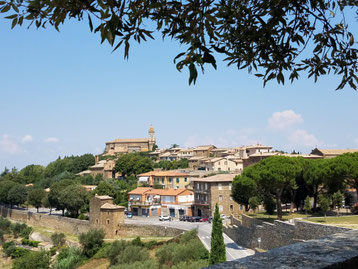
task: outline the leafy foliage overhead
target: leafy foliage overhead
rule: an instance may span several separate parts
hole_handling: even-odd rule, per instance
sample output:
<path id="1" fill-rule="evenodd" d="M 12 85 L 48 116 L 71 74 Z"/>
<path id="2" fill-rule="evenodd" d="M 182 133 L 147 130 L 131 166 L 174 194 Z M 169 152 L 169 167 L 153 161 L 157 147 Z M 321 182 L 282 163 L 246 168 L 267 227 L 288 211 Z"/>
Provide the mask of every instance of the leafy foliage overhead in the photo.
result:
<path id="1" fill-rule="evenodd" d="M 341 89 L 346 85 L 356 89 L 358 80 L 357 74 L 357 44 L 350 30 L 355 26 L 348 25 L 346 13 L 357 13 L 357 1 L 325 0 L 284 1 L 271 0 L 263 1 L 241 0 L 222 0 L 218 1 L 190 0 L 186 1 L 144 0 L 69 0 L 55 1 L 33 0 L 0 0 L 0 11 L 13 21 L 11 27 L 23 24 L 25 19 L 38 27 L 45 27 L 49 23 L 56 29 L 67 20 L 73 18 L 79 20 L 88 19 L 90 30 L 101 34 L 101 42 L 107 41 L 115 50 L 124 46 L 124 58 L 128 58 L 130 45 L 133 41 L 139 43 L 150 38 L 154 39 L 153 32 L 159 32 L 163 38 L 169 37 L 179 42 L 187 49 L 179 54 L 173 59 L 179 72 L 186 66 L 190 73 L 189 84 L 195 83 L 198 74 L 197 67 L 203 70 L 206 63 L 217 69 L 214 52 L 224 55 L 227 63 L 240 69 L 255 70 L 255 75 L 262 78 L 265 83 L 275 79 L 283 85 L 287 76 L 292 83 L 302 73 L 317 80 L 320 76 L 332 73 L 337 74 L 342 80 L 336 89 Z"/>

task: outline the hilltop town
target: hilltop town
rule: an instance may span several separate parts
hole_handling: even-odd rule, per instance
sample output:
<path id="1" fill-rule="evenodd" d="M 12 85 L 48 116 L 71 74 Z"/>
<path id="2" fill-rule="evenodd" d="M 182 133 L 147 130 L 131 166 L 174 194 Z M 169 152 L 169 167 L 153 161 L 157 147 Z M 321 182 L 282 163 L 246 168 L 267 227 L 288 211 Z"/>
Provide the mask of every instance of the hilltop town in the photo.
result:
<path id="1" fill-rule="evenodd" d="M 169 268 L 176 263 L 181 265 L 177 268 L 199 268 L 227 260 L 231 261 L 253 255 L 253 253 L 293 244 L 299 240 L 319 239 L 334 233 L 350 231 L 358 227 L 354 213 L 358 213 L 358 199 L 357 195 L 358 179 L 355 174 L 358 163 L 358 149 L 312 149 L 311 154 L 290 153 L 274 150 L 272 146 L 257 144 L 218 149 L 215 145 L 201 145 L 191 148 L 182 148 L 175 144 L 168 148 L 158 148 L 154 128 L 151 124 L 147 138 L 119 138 L 106 142 L 104 153 L 97 155 L 88 154 L 59 158 L 46 166 L 29 165 L 19 171 L 5 169 L 0 176 L 0 204 L 1 213 L 0 226 L 4 228 L 0 235 L 5 255 L 15 259 L 14 268 L 22 262 L 28 250 L 40 259 L 56 268 L 63 268 L 61 263 L 71 262 L 70 268 L 78 268 L 81 259 L 89 264 L 101 254 L 105 258 L 100 265 L 142 265 L 148 263 L 154 268 L 161 268 L 160 261 L 165 260 Z M 216 224 L 221 228 L 220 236 L 225 236 L 222 258 L 212 261 L 209 253 L 215 251 L 214 233 Z M 176 259 L 174 255 L 180 255 L 182 249 L 195 252 L 192 248 L 201 253 L 191 257 Z M 136 256 L 121 259 L 120 249 L 130 251 L 142 251 Z M 107 246 L 103 240 L 123 239 L 131 240 L 136 237 L 129 245 L 119 241 Z M 47 261 L 41 249 L 49 250 L 57 257 Z M 80 238 L 81 250 L 69 246 L 75 243 L 70 237 Z M 177 249 L 171 258 L 167 257 L 166 250 L 170 246 Z M 140 238 L 147 241 L 158 237 L 168 243 L 158 241 L 142 242 Z M 51 241 L 42 232 L 45 227 L 51 235 Z M 149 251 L 155 251 L 155 258 L 149 258 Z M 339 215 L 344 208 L 344 222 Z M 331 225 L 323 226 L 316 222 L 324 222 Z M 16 239 L 21 234 L 22 240 Z M 131 249 L 134 244 L 138 249 Z M 111 258 L 111 251 L 116 254 Z"/>

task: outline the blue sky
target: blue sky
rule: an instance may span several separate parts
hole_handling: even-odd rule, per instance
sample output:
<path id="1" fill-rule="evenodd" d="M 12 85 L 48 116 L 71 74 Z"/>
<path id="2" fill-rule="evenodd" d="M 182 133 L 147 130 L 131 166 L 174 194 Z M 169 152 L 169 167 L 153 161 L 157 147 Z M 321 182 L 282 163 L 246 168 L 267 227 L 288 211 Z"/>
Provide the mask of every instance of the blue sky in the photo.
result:
<path id="1" fill-rule="evenodd" d="M 131 47 L 129 60 L 123 60 L 122 50 L 113 53 L 107 44 L 100 45 L 100 37 L 89 32 L 87 23 L 70 22 L 62 27 L 60 34 L 51 28 L 46 30 L 23 27 L 10 30 L 11 23 L 2 19 L 0 34 L 3 38 L 0 44 L 0 90 L 1 96 L 0 115 L 0 171 L 5 167 L 23 167 L 32 163 L 45 165 L 59 156 L 102 152 L 106 141 L 118 138 L 146 137 L 151 122 L 156 130 L 157 144 L 161 147 L 169 147 L 173 142 L 186 147 L 204 144 L 214 144 L 219 147 L 236 146 L 257 143 L 272 145 L 276 149 L 290 151 L 294 149 L 308 154 L 316 146 L 324 148 L 358 148 L 357 92 L 349 88 L 339 91 L 334 90 L 339 81 L 335 76 L 323 77 L 316 83 L 304 77 L 292 84 L 281 85 L 271 82 L 264 88 L 260 79 L 219 62 L 217 72 L 208 66 L 204 75 L 200 74 L 196 86 L 188 86 L 188 73 L 186 69 L 179 73 L 176 69 L 172 59 L 183 50 L 174 42 L 160 39 Z"/>

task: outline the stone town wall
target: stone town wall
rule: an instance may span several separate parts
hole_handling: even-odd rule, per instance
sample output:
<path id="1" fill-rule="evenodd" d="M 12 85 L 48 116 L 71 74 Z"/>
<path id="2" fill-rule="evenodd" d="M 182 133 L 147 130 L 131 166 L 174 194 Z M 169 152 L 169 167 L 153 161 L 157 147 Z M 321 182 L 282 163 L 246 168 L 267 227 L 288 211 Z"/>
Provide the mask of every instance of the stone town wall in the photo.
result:
<path id="1" fill-rule="evenodd" d="M 274 223 L 263 222 L 242 214 L 242 221 L 232 218 L 232 226 L 228 227 L 224 227 L 224 232 L 233 240 L 243 247 L 252 248 L 272 249 L 306 240 L 321 238 L 332 234 L 349 231 L 350 229 L 308 222 L 297 220 L 295 220 L 291 223 L 275 220 Z M 260 244 L 258 242 L 258 238 L 262 238 Z"/>
<path id="2" fill-rule="evenodd" d="M 12 220 L 26 223 L 30 225 L 34 225 L 53 229 L 59 232 L 69 233 L 76 234 L 76 235 L 81 233 L 86 232 L 90 229 L 89 221 L 85 220 L 81 220 L 59 216 L 42 214 L 29 212 L 24 210 L 18 210 L 0 206 L 1 216 L 8 218 Z"/>
<path id="3" fill-rule="evenodd" d="M 158 226 L 154 225 L 148 225 L 124 224 L 120 224 L 119 226 L 119 230 L 118 237 L 134 237 L 138 236 L 143 237 L 173 237 L 181 234 L 185 231 L 183 230 L 171 227 Z"/>
<path id="4" fill-rule="evenodd" d="M 86 220 L 81 220 L 59 216 L 34 213 L 23 210 L 12 209 L 0 206 L 0 210 L 1 216 L 12 220 L 26 223 L 29 225 L 34 225 L 43 227 L 53 229 L 59 232 L 70 233 L 77 235 L 81 233 L 86 232 L 90 229 L 90 223 Z M 143 237 L 160 237 L 164 236 L 173 237 L 179 235 L 185 230 L 169 227 L 150 225 L 121 224 L 120 224 L 119 227 L 117 237 L 134 237 L 138 236 Z"/>

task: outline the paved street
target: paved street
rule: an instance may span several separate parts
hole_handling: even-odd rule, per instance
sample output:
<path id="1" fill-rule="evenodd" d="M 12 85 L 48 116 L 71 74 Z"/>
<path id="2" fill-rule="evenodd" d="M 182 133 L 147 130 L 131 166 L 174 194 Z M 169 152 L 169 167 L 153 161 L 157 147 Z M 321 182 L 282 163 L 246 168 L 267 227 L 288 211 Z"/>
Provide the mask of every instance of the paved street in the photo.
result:
<path id="1" fill-rule="evenodd" d="M 125 222 L 129 224 L 147 224 L 164 226 L 177 228 L 185 230 L 198 229 L 198 235 L 205 247 L 210 251 L 211 239 L 211 233 L 212 227 L 210 223 L 202 223 L 198 222 L 196 223 L 188 222 L 184 222 L 176 220 L 170 221 L 159 221 L 157 217 L 134 217 L 131 219 L 126 219 Z M 247 249 L 238 245 L 226 235 L 224 233 L 224 240 L 226 247 L 226 256 L 228 261 L 229 261 L 245 257 L 254 254 L 254 251 L 250 249 Z"/>

